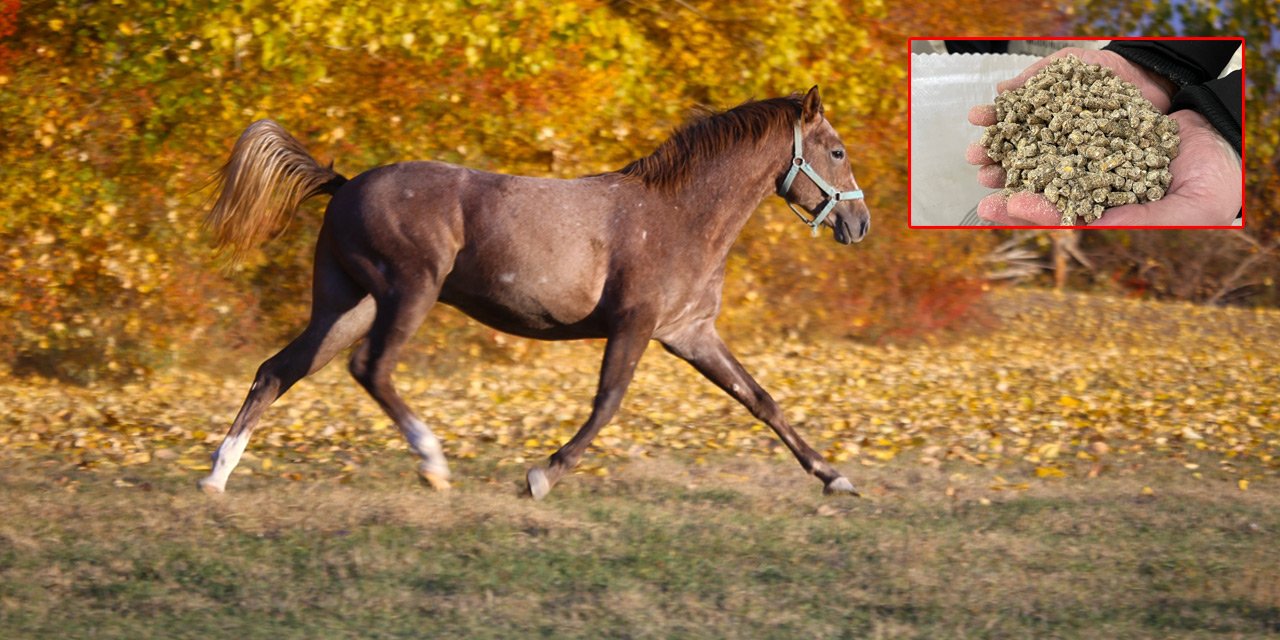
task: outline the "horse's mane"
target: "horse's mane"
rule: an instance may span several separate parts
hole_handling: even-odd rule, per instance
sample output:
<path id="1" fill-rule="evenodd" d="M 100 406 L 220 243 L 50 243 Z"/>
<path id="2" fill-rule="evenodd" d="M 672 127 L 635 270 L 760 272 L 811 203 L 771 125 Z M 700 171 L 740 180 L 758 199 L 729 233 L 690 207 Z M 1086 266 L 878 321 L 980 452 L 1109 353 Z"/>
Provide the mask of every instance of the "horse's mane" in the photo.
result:
<path id="1" fill-rule="evenodd" d="M 778 128 L 789 128 L 802 111 L 802 97 L 797 94 L 789 96 L 749 102 L 723 112 L 705 111 L 694 116 L 679 127 L 674 134 L 649 155 L 633 161 L 618 171 L 621 175 L 641 180 L 647 186 L 666 191 L 674 190 L 683 186 L 693 177 L 695 168 L 704 160 L 717 156 L 736 144 L 759 141 Z"/>

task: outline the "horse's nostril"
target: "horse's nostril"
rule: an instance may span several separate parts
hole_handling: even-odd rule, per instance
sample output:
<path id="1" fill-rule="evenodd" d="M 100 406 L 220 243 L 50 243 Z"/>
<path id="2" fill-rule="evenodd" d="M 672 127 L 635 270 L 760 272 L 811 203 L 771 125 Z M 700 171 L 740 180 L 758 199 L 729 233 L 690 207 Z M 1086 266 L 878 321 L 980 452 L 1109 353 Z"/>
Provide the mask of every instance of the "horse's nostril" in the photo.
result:
<path id="1" fill-rule="evenodd" d="M 860 231 L 859 235 L 864 236 L 868 233 L 869 229 L 869 219 L 863 219 L 860 223 Z"/>

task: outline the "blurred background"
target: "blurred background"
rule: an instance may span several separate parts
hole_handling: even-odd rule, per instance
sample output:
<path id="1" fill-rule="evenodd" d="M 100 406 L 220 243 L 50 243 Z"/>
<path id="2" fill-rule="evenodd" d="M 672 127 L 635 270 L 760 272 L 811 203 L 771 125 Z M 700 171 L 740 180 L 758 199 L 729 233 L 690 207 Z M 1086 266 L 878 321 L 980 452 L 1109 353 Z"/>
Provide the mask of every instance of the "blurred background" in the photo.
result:
<path id="1" fill-rule="evenodd" d="M 1277 181 L 1276 4 L 1259 0 L 1214 3 L 1137 0 L 1045 2 L 1009 0 L 992 12 L 950 0 L 911 10 L 878 1 L 700 0 L 374 2 L 366 0 L 76 2 L 0 0 L 0 367 L 0 374 L 46 376 L 78 384 L 135 379 L 176 364 L 199 364 L 212 353 L 264 355 L 304 326 L 309 304 L 311 253 L 325 198 L 306 203 L 288 230 L 234 270 L 223 269 L 199 224 L 212 199 L 211 181 L 241 130 L 259 117 L 278 120 L 319 158 L 349 177 L 375 166 L 409 159 L 436 159 L 494 171 L 565 177 L 610 170 L 650 151 L 698 105 L 721 108 L 821 85 L 829 119 L 843 136 L 876 223 L 867 241 L 849 250 L 812 238 L 773 198 L 755 215 L 730 256 L 723 325 L 731 340 L 810 331 L 876 343 L 939 337 L 986 326 L 983 297 L 1009 283 L 1218 304 L 1274 306 L 1279 302 L 1280 185 Z M 1241 35 L 1247 38 L 1246 229 L 1238 231 L 1079 232 L 913 231 L 907 229 L 907 36 L 1070 35 Z M 500 358 L 537 346 L 505 338 L 450 311 L 435 311 L 419 343 L 417 358 L 431 360 L 466 352 Z"/>

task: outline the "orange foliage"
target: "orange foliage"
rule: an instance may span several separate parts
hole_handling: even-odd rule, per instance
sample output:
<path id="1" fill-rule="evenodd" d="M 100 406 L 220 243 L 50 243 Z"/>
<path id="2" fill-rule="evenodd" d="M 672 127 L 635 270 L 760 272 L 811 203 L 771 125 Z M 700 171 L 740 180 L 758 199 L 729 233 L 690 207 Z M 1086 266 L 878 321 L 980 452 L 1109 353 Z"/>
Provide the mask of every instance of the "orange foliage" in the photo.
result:
<path id="1" fill-rule="evenodd" d="M 568 176 L 614 169 L 654 148 L 699 103 L 723 109 L 747 100 L 822 86 L 829 117 L 845 138 L 874 217 L 871 238 L 858 248 L 839 250 L 828 240 L 814 242 L 775 200 L 754 218 L 731 258 L 726 323 L 759 331 L 804 327 L 871 338 L 927 331 L 954 321 L 980 293 L 970 264 L 986 241 L 981 236 L 908 233 L 905 228 L 906 66 L 900 22 L 880 2 L 823 0 L 798 7 L 783 0 L 600 3 L 592 0 L 545 3 L 446 0 L 422 4 L 321 0 L 215 9 L 193 0 L 127 5 L 57 1 L 30 6 L 17 15 L 21 28 L 1 42 L 17 55 L 16 72 L 4 74 L 0 106 L 0 165 L 17 168 L 0 194 L 0 267 L 9 275 L 0 286 L 0 320 L 14 329 L 0 338 L 0 359 L 12 367 L 81 380 L 138 375 L 208 345 L 249 344 L 265 350 L 306 320 L 312 250 L 322 204 L 306 204 L 289 231 L 232 273 L 218 274 L 198 224 L 209 194 L 203 190 L 244 125 L 271 116 L 346 175 L 399 160 L 429 158 L 513 173 Z M 444 313 L 434 344 L 467 342 L 460 335 L 486 335 Z"/>
<path id="2" fill-rule="evenodd" d="M 0 0 L 0 41 L 5 38 L 15 33 L 17 29 L 17 18 L 20 7 L 20 0 Z M 5 43 L 0 42 L 0 73 L 7 73 L 14 53 Z"/>
<path id="3" fill-rule="evenodd" d="M 893 12 L 881 23 L 886 32 L 902 38 L 904 44 L 906 37 L 1015 37 L 1058 36 L 1067 34 L 1073 17 L 1077 13 L 1073 4 L 1040 0 L 1010 0 L 994 5 L 981 5 L 953 0 L 930 3 L 928 10 Z"/>

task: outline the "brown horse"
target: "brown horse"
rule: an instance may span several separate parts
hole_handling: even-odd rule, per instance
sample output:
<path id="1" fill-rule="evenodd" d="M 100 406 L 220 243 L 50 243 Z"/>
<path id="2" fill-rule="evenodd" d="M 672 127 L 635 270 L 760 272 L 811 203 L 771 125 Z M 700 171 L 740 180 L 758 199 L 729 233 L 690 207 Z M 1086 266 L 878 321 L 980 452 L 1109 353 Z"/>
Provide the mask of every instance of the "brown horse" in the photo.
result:
<path id="1" fill-rule="evenodd" d="M 808 472 L 823 480 L 826 493 L 855 493 L 854 487 L 796 433 L 775 401 L 740 365 L 716 332 L 727 253 L 753 210 L 771 192 L 809 211 L 813 219 L 797 212 L 817 233 L 819 225 L 830 227 L 842 245 L 861 240 L 869 228 L 869 212 L 856 184 L 840 138 L 824 116 L 816 86 L 806 94 L 758 101 L 689 121 L 653 153 L 611 173 L 566 180 L 500 175 L 437 162 L 406 162 L 373 169 L 348 180 L 317 162 L 275 122 L 257 121 L 240 136 L 221 175 L 221 193 L 207 219 L 220 245 L 240 256 L 282 226 L 302 201 L 321 192 L 332 195 L 316 245 L 311 318 L 303 333 L 260 367 L 247 397 L 200 486 L 207 492 L 221 493 L 263 411 L 302 378 L 320 369 L 342 350 L 364 338 L 350 359 L 349 371 L 389 415 L 420 459 L 419 473 L 436 488 L 448 487 L 449 470 L 439 441 L 403 401 L 390 380 L 398 355 L 436 301 L 447 304 L 498 330 L 541 340 L 607 338 L 592 414 L 574 437 L 527 476 L 529 494 L 540 499 L 576 464 L 595 435 L 616 413 L 636 366 L 651 338 L 691 365 L 772 428 Z"/>

